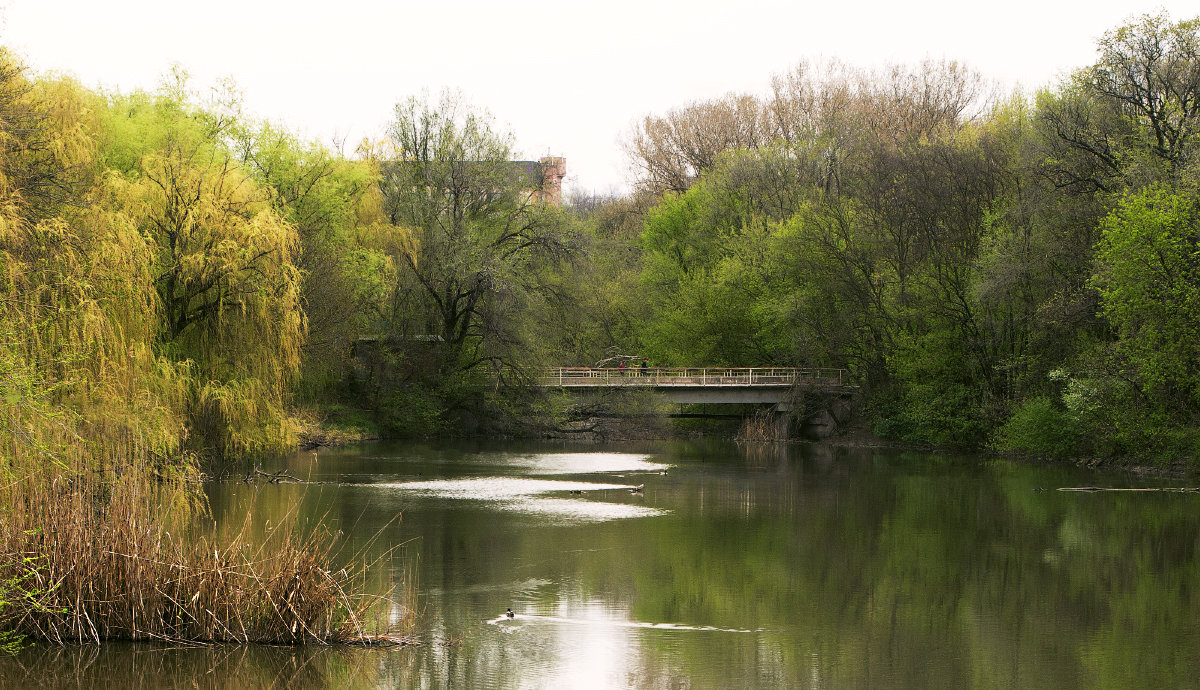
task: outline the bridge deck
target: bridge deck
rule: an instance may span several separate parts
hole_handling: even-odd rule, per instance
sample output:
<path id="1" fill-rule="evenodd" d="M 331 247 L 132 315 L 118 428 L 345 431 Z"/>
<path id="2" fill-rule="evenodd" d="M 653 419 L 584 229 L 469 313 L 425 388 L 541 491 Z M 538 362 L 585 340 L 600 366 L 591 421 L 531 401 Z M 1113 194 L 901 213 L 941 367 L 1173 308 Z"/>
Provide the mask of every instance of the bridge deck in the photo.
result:
<path id="1" fill-rule="evenodd" d="M 545 370 L 539 384 L 549 387 L 582 388 L 601 388 L 623 386 L 662 388 L 688 387 L 693 388 L 787 388 L 798 384 L 829 389 L 841 389 L 851 387 L 848 371 L 841 369 L 765 368 L 703 368 L 633 367 L 623 370 L 616 368 L 555 367 Z"/>

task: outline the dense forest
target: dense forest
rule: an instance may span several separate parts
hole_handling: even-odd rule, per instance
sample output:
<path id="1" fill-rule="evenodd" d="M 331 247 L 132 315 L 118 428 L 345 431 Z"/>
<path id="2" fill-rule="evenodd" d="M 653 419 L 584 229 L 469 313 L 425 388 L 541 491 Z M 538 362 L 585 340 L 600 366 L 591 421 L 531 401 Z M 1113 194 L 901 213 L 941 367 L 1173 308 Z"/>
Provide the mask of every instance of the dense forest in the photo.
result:
<path id="1" fill-rule="evenodd" d="M 849 369 L 860 385 L 855 423 L 886 439 L 933 446 L 1009 450 L 1052 456 L 1194 458 L 1200 440 L 1200 23 L 1147 15 L 1104 34 L 1094 62 L 1038 94 L 999 94 L 981 75 L 956 62 L 865 70 L 838 63 L 801 65 L 774 78 L 770 95 L 730 95 L 645 117 L 626 143 L 638 185 L 620 198 L 574 196 L 561 208 L 536 200 L 536 173 L 513 165 L 513 137 L 457 94 L 401 102 L 385 137 L 347 154 L 244 115 L 233 88 L 200 97 L 177 71 L 156 92 L 113 93 L 87 89 L 68 77 L 30 74 L 10 52 L 0 53 L 0 463 L 7 509 L 33 516 L 67 492 L 89 506 L 105 506 L 131 482 L 197 514 L 195 480 L 234 461 L 287 452 L 319 424 L 393 436 L 468 433 L 538 434 L 579 412 L 531 385 L 539 366 L 591 364 L 617 352 L 678 366 L 823 366 Z M 36 524 L 4 534 L 0 556 L 27 559 L 0 573 L 0 623 L 6 596 L 40 567 Z"/>
<path id="2" fill-rule="evenodd" d="M 593 252 L 582 300 L 605 332 L 623 338 L 656 361 L 676 364 L 837 366 L 852 370 L 863 384 L 863 420 L 880 437 L 946 447 L 1008 449 L 1047 455 L 1195 458 L 1200 397 L 1199 303 L 1200 23 L 1148 15 L 1107 33 L 1099 43 L 1097 61 L 1038 94 L 997 96 L 980 75 L 952 61 L 866 72 L 839 64 L 803 65 L 774 79 L 770 97 L 729 96 L 645 118 L 628 148 L 641 171 L 641 195 L 598 208 L 590 236 L 626 254 Z M 619 266 L 636 255 L 636 271 Z"/>

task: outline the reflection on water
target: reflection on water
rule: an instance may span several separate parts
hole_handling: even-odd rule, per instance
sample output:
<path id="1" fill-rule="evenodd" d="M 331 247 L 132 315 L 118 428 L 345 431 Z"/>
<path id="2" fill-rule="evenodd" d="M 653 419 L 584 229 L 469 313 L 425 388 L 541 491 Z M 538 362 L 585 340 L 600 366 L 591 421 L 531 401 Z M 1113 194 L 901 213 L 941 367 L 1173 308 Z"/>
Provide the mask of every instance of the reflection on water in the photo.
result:
<path id="1" fill-rule="evenodd" d="M 967 458 L 805 446 L 752 446 L 683 443 L 607 449 L 542 446 L 380 444 L 292 457 L 281 465 L 291 474 L 326 483 L 307 485 L 217 484 L 209 488 L 214 515 L 222 523 L 238 525 L 252 508 L 258 522 L 291 520 L 345 531 L 351 549 L 390 564 L 395 575 L 417 573 L 422 646 L 388 651 L 242 648 L 179 650 L 113 645 L 99 651 L 34 649 L 0 662 L 0 685 L 136 686 L 261 687 L 705 688 L 760 687 L 1192 687 L 1200 668 L 1200 496 L 1183 494 L 1071 493 L 1049 490 L 1064 486 L 1146 486 L 1143 479 Z"/>
<path id="2" fill-rule="evenodd" d="M 379 654 L 375 650 L 310 646 L 298 649 L 251 646 L 170 647 L 159 645 L 124 643 L 109 643 L 102 646 L 38 647 L 28 648 L 15 657 L 0 656 L 0 688 L 179 688 L 340 688 L 373 687 L 385 679 L 379 672 Z"/>
<path id="3" fill-rule="evenodd" d="M 643 506 L 605 503 L 577 500 L 540 498 L 500 503 L 497 507 L 502 510 L 519 512 L 577 522 L 586 521 L 600 521 L 657 516 L 665 513 L 665 511 Z"/>
<path id="4" fill-rule="evenodd" d="M 637 473 L 641 472 L 656 473 L 667 470 L 669 465 L 651 461 L 650 456 L 643 454 L 597 452 L 580 453 L 556 453 L 534 454 L 510 459 L 506 464 L 515 468 L 524 467 L 538 474 L 574 474 L 597 473 Z"/>
<path id="5" fill-rule="evenodd" d="M 513 616 L 503 614 L 485 622 L 494 625 L 514 625 L 524 623 L 557 623 L 594 626 L 594 625 L 658 630 L 745 633 L 763 632 L 760 630 L 749 630 L 703 626 L 686 625 L 671 623 L 648 623 L 628 620 L 583 618 L 567 618 L 555 616 L 544 616 L 513 613 Z"/>
<path id="6" fill-rule="evenodd" d="M 372 484 L 372 488 L 392 488 L 406 491 L 415 495 L 463 499 L 485 500 L 490 501 L 511 499 L 515 497 L 555 492 L 632 489 L 631 485 L 606 484 L 518 478 L 488 477 L 474 479 L 421 481 L 417 482 Z"/>
<path id="7" fill-rule="evenodd" d="M 497 477 L 482 477 L 470 479 L 438 480 L 397 483 L 377 483 L 369 485 L 373 489 L 391 489 L 426 498 L 463 499 L 492 502 L 495 509 L 559 518 L 565 521 L 599 521 L 656 516 L 666 512 L 653 508 L 625 503 L 610 503 L 597 500 L 579 500 L 543 497 L 539 494 L 559 493 L 608 492 L 624 491 L 630 494 L 635 488 L 631 485 L 586 482 Z M 596 466 L 601 463 L 576 463 L 582 466 Z"/>

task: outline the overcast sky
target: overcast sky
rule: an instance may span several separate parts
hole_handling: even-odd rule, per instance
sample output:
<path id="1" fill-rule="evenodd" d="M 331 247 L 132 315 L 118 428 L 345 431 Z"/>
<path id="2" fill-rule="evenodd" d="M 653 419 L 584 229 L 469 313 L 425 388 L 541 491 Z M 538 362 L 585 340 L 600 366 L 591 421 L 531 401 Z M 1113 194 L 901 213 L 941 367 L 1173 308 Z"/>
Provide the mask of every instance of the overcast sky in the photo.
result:
<path id="1" fill-rule="evenodd" d="M 789 69 L 802 59 L 838 59 L 857 66 L 947 58 L 964 61 L 1008 89 L 1020 84 L 1030 92 L 1093 60 L 1097 38 L 1134 15 L 1166 9 L 1175 21 L 1200 14 L 1197 0 L 1007 0 L 1003 2 L 834 0 L 788 2 L 764 0 L 554 0 L 191 0 L 0 0 L 0 42 L 17 51 L 37 72 L 67 71 L 89 86 L 125 91 L 154 88 L 174 63 L 183 66 L 201 87 L 230 76 L 243 90 L 248 111 L 327 143 L 341 137 L 350 151 L 363 136 L 380 136 L 396 103 L 423 90 L 460 89 L 474 106 L 486 109 L 515 135 L 519 154 L 528 159 L 551 153 L 568 158 L 568 185 L 599 193 L 627 188 L 628 174 L 620 145 L 640 117 L 733 91 L 766 94 L 771 76 Z"/>

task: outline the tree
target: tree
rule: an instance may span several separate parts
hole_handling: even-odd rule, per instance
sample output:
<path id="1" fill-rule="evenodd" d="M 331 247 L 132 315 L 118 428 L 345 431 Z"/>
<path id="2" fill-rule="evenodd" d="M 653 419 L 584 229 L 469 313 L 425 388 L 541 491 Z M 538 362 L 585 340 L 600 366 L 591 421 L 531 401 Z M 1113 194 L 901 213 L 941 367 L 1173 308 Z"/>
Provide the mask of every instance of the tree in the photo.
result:
<path id="1" fill-rule="evenodd" d="M 525 305 L 546 286 L 538 279 L 544 262 L 562 258 L 567 252 L 561 213 L 534 203 L 529 192 L 540 182 L 538 172 L 510 164 L 511 136 L 495 131 L 489 115 L 464 105 L 456 94 L 444 93 L 437 103 L 411 98 L 398 106 L 388 134 L 395 158 L 381 163 L 385 213 L 392 224 L 410 230 L 415 241 L 398 259 L 402 267 L 392 316 L 394 332 L 404 339 L 438 339 L 443 353 L 438 366 L 442 375 L 470 371 L 485 365 L 495 368 L 521 364 L 534 346 L 521 318 Z"/>
<path id="2" fill-rule="evenodd" d="M 1123 361 L 1122 373 L 1155 408 L 1169 413 L 1176 422 L 1192 424 L 1200 417 L 1200 237 L 1200 205 L 1195 188 L 1173 191 L 1159 185 L 1129 196 L 1102 222 L 1103 235 L 1097 249 L 1097 271 L 1094 283 L 1100 292 L 1102 311 L 1118 332 L 1117 349 Z"/>
<path id="3" fill-rule="evenodd" d="M 718 99 L 693 103 L 683 108 L 670 111 L 666 116 L 647 116 L 637 128 L 626 150 L 642 174 L 642 184 L 654 193 L 686 191 L 701 173 L 710 169 L 716 164 L 718 155 L 730 149 L 753 149 L 768 143 L 772 140 L 771 122 L 763 105 L 754 96 L 729 94 Z"/>
<path id="4" fill-rule="evenodd" d="M 180 368 L 182 388 L 186 389 L 190 447 L 209 457 L 225 457 L 281 451 L 291 446 L 292 434 L 283 409 L 305 335 L 305 321 L 299 298 L 301 275 L 294 262 L 298 249 L 297 230 L 270 207 L 269 196 L 241 167 L 226 144 L 237 119 L 194 105 L 179 84 L 156 95 L 139 94 L 116 98 L 108 112 L 99 157 L 116 168 L 107 175 L 107 205 L 133 222 L 149 247 L 158 322 L 154 351 Z"/>
<path id="5" fill-rule="evenodd" d="M 238 154 L 243 166 L 263 188 L 273 211 L 296 230 L 299 249 L 294 262 L 303 275 L 300 297 L 309 330 L 303 346 L 302 392 L 309 394 L 334 386 L 345 376 L 354 340 L 362 335 L 376 335 L 375 325 L 382 312 L 395 272 L 382 248 L 394 243 L 403 246 L 408 234 L 387 223 L 383 215 L 377 168 L 373 159 L 350 161 L 316 144 L 303 142 L 281 129 L 265 123 L 247 129 L 238 139 Z"/>
<path id="6" fill-rule="evenodd" d="M 1165 14 L 1143 16 L 1133 23 L 1107 32 L 1099 44 L 1101 56 L 1098 62 L 1084 73 L 1094 91 L 1105 99 L 1127 120 L 1137 125 L 1130 130 L 1139 135 L 1152 154 L 1173 169 L 1195 149 L 1200 128 L 1200 18 L 1171 24 Z"/>
<path id="7" fill-rule="evenodd" d="M 1100 56 L 1096 63 L 1075 73 L 1057 94 L 1043 94 L 1039 99 L 1039 122 L 1048 136 L 1044 172 L 1060 186 L 1084 192 L 1118 192 L 1123 188 L 1138 187 L 1156 180 L 1174 179 L 1195 164 L 1200 134 L 1200 18 L 1171 23 L 1166 15 L 1144 15 L 1132 23 L 1107 32 L 1099 43 Z"/>
<path id="8" fill-rule="evenodd" d="M 638 352 L 638 326 L 646 321 L 647 299 L 638 286 L 643 254 L 638 243 L 647 209 L 657 201 L 648 192 L 622 197 L 610 194 L 602 197 L 578 194 L 569 199 L 568 212 L 579 231 L 574 237 L 579 244 L 570 261 L 551 273 L 553 289 L 546 292 L 546 298 L 537 310 L 536 323 L 540 339 L 551 344 L 545 360 L 565 365 L 595 363 L 617 352 L 624 353 Z"/>

